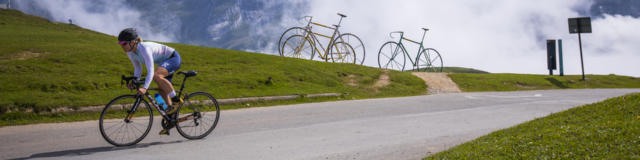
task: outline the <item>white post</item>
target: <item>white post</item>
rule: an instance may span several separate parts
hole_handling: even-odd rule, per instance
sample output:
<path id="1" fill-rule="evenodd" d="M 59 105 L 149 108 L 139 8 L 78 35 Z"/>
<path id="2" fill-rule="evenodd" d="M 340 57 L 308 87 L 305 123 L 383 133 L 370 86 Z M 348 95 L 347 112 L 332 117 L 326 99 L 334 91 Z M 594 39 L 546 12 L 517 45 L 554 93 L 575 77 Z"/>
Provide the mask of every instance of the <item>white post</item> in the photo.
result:
<path id="1" fill-rule="evenodd" d="M 10 9 L 10 6 L 11 0 L 8 0 L 7 7 L 7 9 Z"/>

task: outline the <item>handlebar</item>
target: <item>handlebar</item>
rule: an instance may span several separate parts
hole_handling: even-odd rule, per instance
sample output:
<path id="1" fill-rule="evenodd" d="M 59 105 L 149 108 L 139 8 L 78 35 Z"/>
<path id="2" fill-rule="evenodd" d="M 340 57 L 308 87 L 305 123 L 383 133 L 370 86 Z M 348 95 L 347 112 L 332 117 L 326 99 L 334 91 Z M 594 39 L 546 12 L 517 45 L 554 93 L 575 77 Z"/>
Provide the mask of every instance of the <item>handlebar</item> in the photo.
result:
<path id="1" fill-rule="evenodd" d="M 402 37 L 404 32 L 402 31 L 395 31 L 393 32 L 392 32 L 388 35 L 392 38 L 396 38 L 394 37 L 393 36 L 392 34 L 397 33 L 401 34 L 400 35 L 400 37 Z"/>
<path id="2" fill-rule="evenodd" d="M 121 85 L 133 83 L 134 85 L 134 89 L 140 88 L 139 87 L 139 86 L 145 83 L 145 79 L 144 78 L 139 80 L 136 80 L 139 78 L 134 76 L 128 77 L 127 77 L 123 75 L 121 77 Z"/>
<path id="3" fill-rule="evenodd" d="M 305 16 L 300 19 L 302 19 L 310 23 L 313 18 L 313 16 Z"/>

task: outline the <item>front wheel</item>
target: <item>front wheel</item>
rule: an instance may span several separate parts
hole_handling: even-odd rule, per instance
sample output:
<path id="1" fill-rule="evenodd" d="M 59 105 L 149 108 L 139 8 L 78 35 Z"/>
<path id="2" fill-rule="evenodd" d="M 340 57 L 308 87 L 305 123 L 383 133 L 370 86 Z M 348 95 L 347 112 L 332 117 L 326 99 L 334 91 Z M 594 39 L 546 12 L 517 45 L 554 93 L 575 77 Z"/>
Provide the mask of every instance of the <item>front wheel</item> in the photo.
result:
<path id="1" fill-rule="evenodd" d="M 179 133 L 184 137 L 188 139 L 200 139 L 205 137 L 213 131 L 216 126 L 219 119 L 220 114 L 220 110 L 219 105 L 215 98 L 211 95 L 205 92 L 197 92 L 189 94 L 185 99 L 184 104 L 178 110 L 179 116 L 176 127 Z"/>
<path id="2" fill-rule="evenodd" d="M 405 55 L 406 55 L 405 51 L 398 43 L 391 41 L 389 41 L 382 45 L 382 46 L 379 51 L 378 58 L 378 63 L 380 68 L 385 69 L 395 70 L 402 71 L 404 70 L 404 68 L 406 60 Z"/>
<path id="3" fill-rule="evenodd" d="M 443 61 L 439 52 L 432 48 L 427 48 L 422 51 L 418 57 L 417 64 L 417 69 L 418 71 L 429 72 L 442 72 L 443 66 Z"/>
<path id="4" fill-rule="evenodd" d="M 133 145 L 141 141 L 149 132 L 153 121 L 153 115 L 148 103 L 135 95 L 124 95 L 114 99 L 106 105 L 101 114 L 99 121 L 99 130 L 104 139 L 109 143 L 116 146 L 126 146 Z"/>

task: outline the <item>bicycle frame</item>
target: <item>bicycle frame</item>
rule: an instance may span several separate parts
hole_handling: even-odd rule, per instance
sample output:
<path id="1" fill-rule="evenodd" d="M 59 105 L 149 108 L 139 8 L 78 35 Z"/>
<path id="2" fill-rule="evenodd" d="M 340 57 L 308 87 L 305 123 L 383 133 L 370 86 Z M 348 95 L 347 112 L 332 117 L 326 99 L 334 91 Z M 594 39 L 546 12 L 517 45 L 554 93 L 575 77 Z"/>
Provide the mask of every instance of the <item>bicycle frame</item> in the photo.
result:
<path id="1" fill-rule="evenodd" d="M 169 121 L 173 119 L 167 115 L 166 112 L 157 105 L 157 101 L 153 98 L 149 92 L 145 92 L 144 96 L 139 94 L 136 95 L 136 100 L 134 103 L 134 105 L 130 111 L 128 111 L 128 114 L 124 121 L 130 121 L 130 120 L 133 116 L 132 112 L 133 113 L 135 113 L 139 105 L 142 101 L 149 101 L 155 110 L 160 113 L 164 120 Z M 182 84 L 177 96 L 179 97 L 183 94 L 183 90 L 186 82 L 187 76 L 185 76 Z M 192 115 L 181 118 L 175 120 L 178 122 L 182 122 L 190 119 L 194 117 Z M 155 88 L 151 88 L 147 90 L 159 90 Z M 137 86 L 136 89 L 138 88 Z"/>
<path id="2" fill-rule="evenodd" d="M 307 25 L 305 27 L 305 41 L 310 39 L 310 41 L 314 47 L 314 50 L 319 53 L 318 54 L 320 58 L 326 60 L 324 61 L 328 61 L 329 58 L 330 46 L 337 41 L 336 36 L 342 34 L 339 32 L 339 28 L 343 17 L 341 16 L 340 20 L 338 24 L 339 25 L 332 25 L 335 27 L 332 27 L 311 21 L 313 17 L 309 16 L 305 16 L 305 19 L 309 18 Z M 312 28 L 314 27 L 311 25 L 319 26 L 325 28 L 330 29 L 334 31 L 332 35 L 333 36 L 329 36 L 325 35 L 315 32 L 313 32 Z M 326 50 L 325 48 L 320 41 L 317 36 L 319 36 L 324 37 L 329 39 L 329 43 L 327 45 Z M 324 51 L 323 55 L 315 44 L 319 44 L 320 48 Z M 304 42 L 299 45 L 304 46 Z M 336 51 L 340 49 L 336 46 Z M 297 47 L 301 49 L 303 47 Z M 339 56 L 343 56 L 341 55 L 339 54 Z M 298 52 L 300 51 L 295 51 Z"/>
<path id="3" fill-rule="evenodd" d="M 423 36 L 421 42 L 418 42 L 404 37 L 404 32 L 401 31 L 391 32 L 390 35 L 393 39 L 392 33 L 398 33 L 400 34 L 400 38 L 398 42 L 398 44 L 405 52 L 403 53 L 407 55 L 405 56 L 411 57 L 407 51 L 405 45 L 401 42 L 404 40 L 411 42 L 415 44 L 418 44 L 419 46 L 415 59 L 415 62 L 413 59 L 409 58 L 410 61 L 413 66 L 416 67 L 420 54 L 423 50 L 426 50 L 423 45 L 424 39 L 428 30 L 423 28 L 424 31 Z M 394 54 L 391 58 L 393 59 L 398 54 Z M 393 52 L 395 53 L 399 52 L 397 50 Z"/>

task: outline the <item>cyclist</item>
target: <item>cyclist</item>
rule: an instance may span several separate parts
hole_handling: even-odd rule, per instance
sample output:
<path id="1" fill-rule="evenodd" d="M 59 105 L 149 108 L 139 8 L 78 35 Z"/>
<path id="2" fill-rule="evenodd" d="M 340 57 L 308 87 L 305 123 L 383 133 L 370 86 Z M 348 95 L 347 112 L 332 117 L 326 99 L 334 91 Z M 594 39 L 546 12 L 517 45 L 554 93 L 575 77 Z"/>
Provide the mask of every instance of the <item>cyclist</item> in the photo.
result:
<path id="1" fill-rule="evenodd" d="M 152 80 L 158 85 L 158 91 L 170 109 L 168 109 L 167 114 L 171 114 L 175 113 L 178 107 L 177 106 L 173 107 L 172 105 L 182 101 L 177 95 L 171 83 L 173 73 L 178 70 L 181 64 L 181 58 L 177 51 L 174 49 L 165 45 L 152 42 L 143 42 L 134 28 L 126 28 L 119 33 L 118 39 L 118 43 L 126 53 L 135 68 L 134 75 L 139 80 L 142 73 L 142 67 L 141 63 L 144 63 L 147 71 L 146 78 L 144 85 L 137 89 L 137 94 L 144 95 L 149 87 Z M 158 134 L 164 134 L 169 135 L 168 129 L 164 129 Z M 158 67 L 154 69 L 154 64 L 158 64 Z M 130 89 L 132 84 L 127 84 Z"/>

